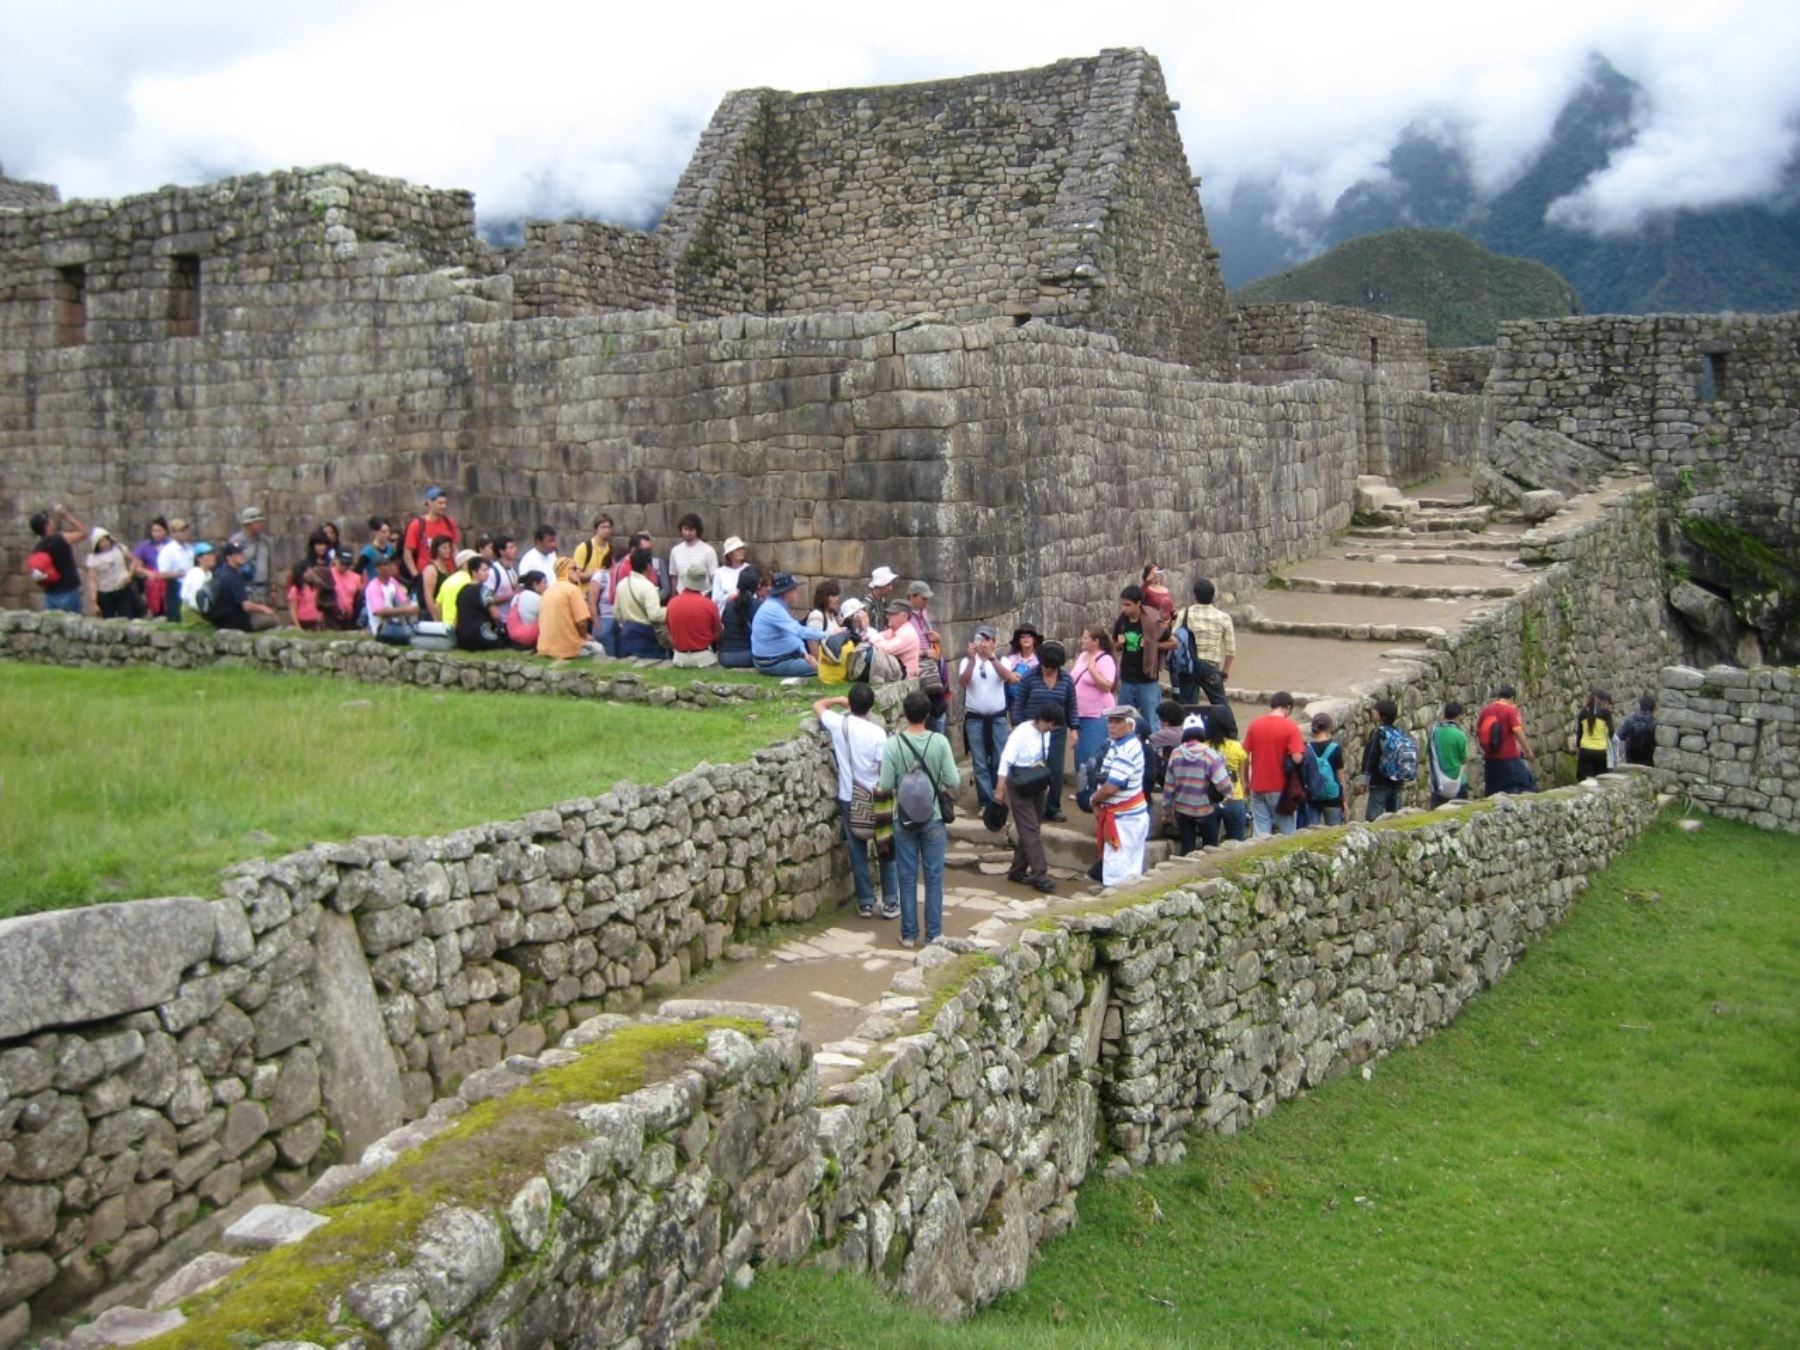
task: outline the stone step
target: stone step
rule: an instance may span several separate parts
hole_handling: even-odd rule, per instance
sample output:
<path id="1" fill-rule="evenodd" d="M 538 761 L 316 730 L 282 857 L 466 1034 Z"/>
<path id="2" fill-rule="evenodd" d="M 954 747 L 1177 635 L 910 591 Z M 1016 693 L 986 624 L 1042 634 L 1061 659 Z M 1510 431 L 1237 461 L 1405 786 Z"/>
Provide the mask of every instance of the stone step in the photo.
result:
<path id="1" fill-rule="evenodd" d="M 1462 585 L 1337 579 L 1301 576 L 1286 576 L 1274 579 L 1280 583 L 1272 588 L 1313 593 L 1374 596 L 1404 599 L 1450 599 L 1503 598 L 1515 595 L 1523 583 L 1496 583 L 1488 585 Z"/>
<path id="2" fill-rule="evenodd" d="M 1084 875 L 1097 859 L 1097 855 L 1091 817 L 1075 808 L 1065 795 L 1064 808 L 1070 819 L 1063 823 L 1045 823 L 1039 831 L 1049 867 Z M 960 816 L 948 828 L 953 847 L 960 846 L 981 853 L 1009 851 L 1017 841 L 1010 818 L 1006 829 L 998 834 L 988 831 L 978 816 Z M 1170 841 L 1152 838 L 1146 845 L 1146 867 L 1152 867 L 1169 857 L 1172 850 Z"/>
<path id="3" fill-rule="evenodd" d="M 1460 496 L 1421 496 L 1412 498 L 1420 508 L 1427 511 L 1438 510 L 1458 510 L 1474 507 L 1476 504 L 1472 495 L 1465 494 Z"/>
<path id="4" fill-rule="evenodd" d="M 1495 561 L 1495 557 L 1476 552 L 1427 551 L 1415 545 L 1409 548 L 1386 551 L 1347 549 L 1335 555 L 1346 561 L 1376 562 L 1385 565 L 1432 565 L 1491 566 Z M 1483 549 L 1512 556 L 1518 551 L 1511 543 L 1488 545 L 1471 541 L 1461 547 L 1472 549 Z"/>
<path id="5" fill-rule="evenodd" d="M 1254 632 L 1353 642 L 1384 642 L 1407 641 L 1428 642 L 1446 637 L 1448 630 L 1443 626 L 1355 623 L 1290 620 L 1265 617 L 1252 605 L 1234 615 L 1239 625 Z"/>
<path id="6" fill-rule="evenodd" d="M 1459 546 L 1475 546 L 1477 540 L 1495 541 L 1510 540 L 1506 543 L 1491 543 L 1491 547 L 1516 547 L 1517 536 L 1491 530 L 1445 529 L 1416 533 L 1410 529 L 1381 526 L 1354 525 L 1345 533 L 1346 540 L 1380 541 L 1426 548 L 1441 548 L 1446 544 L 1453 543 Z"/>

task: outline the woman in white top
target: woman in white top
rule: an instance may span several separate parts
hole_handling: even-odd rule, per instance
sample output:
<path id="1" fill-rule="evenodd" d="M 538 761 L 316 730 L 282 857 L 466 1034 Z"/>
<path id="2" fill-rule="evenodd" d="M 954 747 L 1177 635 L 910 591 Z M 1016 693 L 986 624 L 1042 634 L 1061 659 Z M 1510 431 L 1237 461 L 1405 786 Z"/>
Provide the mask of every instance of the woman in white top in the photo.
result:
<path id="1" fill-rule="evenodd" d="M 123 548 L 105 528 L 95 527 L 90 535 L 90 552 L 85 564 L 94 583 L 97 609 L 102 619 L 118 618 L 129 619 L 141 617 L 142 609 L 134 580 L 143 570 L 134 556 Z"/>
<path id="2" fill-rule="evenodd" d="M 813 606 L 806 617 L 805 626 L 822 630 L 830 634 L 841 630 L 843 626 L 838 614 L 840 603 L 841 590 L 840 583 L 835 580 L 825 580 L 816 585 L 813 597 Z"/>
<path id="3" fill-rule="evenodd" d="M 737 581 L 747 558 L 747 548 L 743 540 L 736 536 L 730 536 L 725 542 L 723 550 L 724 562 L 714 571 L 710 595 L 723 614 L 725 606 L 737 592 Z"/>

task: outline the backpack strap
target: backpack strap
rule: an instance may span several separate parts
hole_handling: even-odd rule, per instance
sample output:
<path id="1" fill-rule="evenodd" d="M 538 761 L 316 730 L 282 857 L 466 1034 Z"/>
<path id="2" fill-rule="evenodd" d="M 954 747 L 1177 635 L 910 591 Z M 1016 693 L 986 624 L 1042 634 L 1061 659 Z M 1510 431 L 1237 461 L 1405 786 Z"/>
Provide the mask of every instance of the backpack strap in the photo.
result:
<path id="1" fill-rule="evenodd" d="M 934 775 L 925 760 L 923 755 L 904 731 L 898 735 L 903 745 L 913 756 L 922 772 L 924 772 L 935 793 L 942 791 Z M 929 750 L 931 743 L 930 738 L 937 733 L 928 732 L 926 745 Z"/>

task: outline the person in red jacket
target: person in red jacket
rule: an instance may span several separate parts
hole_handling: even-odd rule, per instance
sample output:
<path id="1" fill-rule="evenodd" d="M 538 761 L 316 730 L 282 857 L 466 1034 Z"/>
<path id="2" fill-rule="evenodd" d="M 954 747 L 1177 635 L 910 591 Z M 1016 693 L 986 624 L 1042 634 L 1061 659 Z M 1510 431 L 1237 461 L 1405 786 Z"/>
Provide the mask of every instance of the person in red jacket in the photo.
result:
<path id="1" fill-rule="evenodd" d="M 406 527 L 401 553 L 403 578 L 416 590 L 426 567 L 431 563 L 434 540 L 441 537 L 450 538 L 452 556 L 462 549 L 462 536 L 460 527 L 448 511 L 448 494 L 444 488 L 434 485 L 427 489 L 425 495 L 425 514 L 414 518 Z"/>
<path id="2" fill-rule="evenodd" d="M 1262 838 L 1274 833 L 1294 834 L 1297 824 L 1297 812 L 1281 813 L 1277 808 L 1286 786 L 1289 766 L 1298 764 L 1306 751 L 1299 725 L 1293 719 L 1294 698 L 1289 692 L 1279 691 L 1271 697 L 1271 712 L 1253 720 L 1242 738 L 1242 743 L 1250 758 L 1250 780 L 1251 808 L 1255 837 Z"/>
<path id="3" fill-rule="evenodd" d="M 709 597 L 710 579 L 704 563 L 690 562 L 680 576 L 680 589 L 666 607 L 667 622 L 672 643 L 674 665 L 688 667 L 708 667 L 717 664 L 718 659 L 713 649 L 723 630 L 720 613 Z"/>

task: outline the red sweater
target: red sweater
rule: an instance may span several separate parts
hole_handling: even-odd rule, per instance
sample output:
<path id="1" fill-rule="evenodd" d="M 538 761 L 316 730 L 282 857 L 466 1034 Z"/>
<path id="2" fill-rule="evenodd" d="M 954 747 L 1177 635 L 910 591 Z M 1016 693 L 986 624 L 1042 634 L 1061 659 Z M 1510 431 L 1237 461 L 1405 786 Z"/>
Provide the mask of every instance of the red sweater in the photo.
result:
<path id="1" fill-rule="evenodd" d="M 722 623 L 719 610 L 707 596 L 700 592 L 683 590 L 671 599 L 667 606 L 667 619 L 674 650 L 678 652 L 698 652 L 712 647 L 722 633 Z"/>

